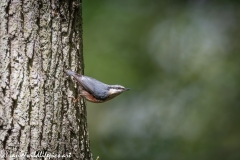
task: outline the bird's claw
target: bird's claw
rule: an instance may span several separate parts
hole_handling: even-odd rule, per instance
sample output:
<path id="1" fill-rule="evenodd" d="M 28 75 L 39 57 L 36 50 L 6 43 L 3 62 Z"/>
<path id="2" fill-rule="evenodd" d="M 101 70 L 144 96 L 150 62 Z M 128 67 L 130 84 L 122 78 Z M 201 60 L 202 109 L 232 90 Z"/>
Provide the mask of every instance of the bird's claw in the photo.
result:
<path id="1" fill-rule="evenodd" d="M 81 94 L 80 93 L 76 99 L 74 96 L 70 96 L 67 98 L 72 98 L 72 99 L 74 103 L 79 102 L 77 101 L 81 98 Z"/>

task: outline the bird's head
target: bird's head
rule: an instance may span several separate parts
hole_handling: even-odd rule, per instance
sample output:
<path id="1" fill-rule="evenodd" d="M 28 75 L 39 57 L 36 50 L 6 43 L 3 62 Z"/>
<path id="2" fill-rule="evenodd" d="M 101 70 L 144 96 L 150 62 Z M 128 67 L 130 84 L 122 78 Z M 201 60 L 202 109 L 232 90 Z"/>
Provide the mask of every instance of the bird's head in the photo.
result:
<path id="1" fill-rule="evenodd" d="M 110 85 L 108 89 L 109 93 L 109 97 L 113 98 L 114 97 L 122 93 L 122 92 L 130 90 L 130 88 L 126 88 L 120 85 Z"/>

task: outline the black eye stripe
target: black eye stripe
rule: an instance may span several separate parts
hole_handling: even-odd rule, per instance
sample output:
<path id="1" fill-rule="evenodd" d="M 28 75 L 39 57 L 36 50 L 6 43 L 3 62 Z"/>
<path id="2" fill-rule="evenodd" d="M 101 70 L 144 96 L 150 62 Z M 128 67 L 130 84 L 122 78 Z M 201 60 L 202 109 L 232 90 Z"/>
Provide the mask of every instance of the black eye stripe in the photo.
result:
<path id="1" fill-rule="evenodd" d="M 124 89 L 121 87 L 111 87 L 108 89 Z"/>

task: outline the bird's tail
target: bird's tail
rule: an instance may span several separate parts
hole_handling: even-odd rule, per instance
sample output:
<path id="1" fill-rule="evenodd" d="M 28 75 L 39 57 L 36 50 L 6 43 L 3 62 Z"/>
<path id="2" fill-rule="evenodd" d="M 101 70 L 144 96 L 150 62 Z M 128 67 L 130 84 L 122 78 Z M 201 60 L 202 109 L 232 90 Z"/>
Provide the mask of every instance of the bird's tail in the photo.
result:
<path id="1" fill-rule="evenodd" d="M 64 69 L 64 72 L 70 76 L 74 76 L 76 73 L 70 70 Z"/>

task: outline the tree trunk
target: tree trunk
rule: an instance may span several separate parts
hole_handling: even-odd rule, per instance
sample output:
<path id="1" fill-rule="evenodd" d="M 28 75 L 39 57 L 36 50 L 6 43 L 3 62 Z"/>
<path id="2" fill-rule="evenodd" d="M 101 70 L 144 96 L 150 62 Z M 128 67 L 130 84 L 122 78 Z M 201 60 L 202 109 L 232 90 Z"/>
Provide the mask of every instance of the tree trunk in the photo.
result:
<path id="1" fill-rule="evenodd" d="M 4 0 L 0 2 L 0 54 L 1 58 L 0 63 L 1 78 L 0 85 L 0 159 L 28 159 L 34 156 L 44 157 L 49 156 L 61 156 L 72 157 L 69 159 L 92 159 L 89 144 L 87 125 L 85 102 L 82 100 L 75 104 L 68 96 L 77 96 L 78 92 L 77 87 L 63 72 L 63 68 L 69 68 L 83 74 L 82 32 L 82 3 L 78 0 L 51 1 L 45 0 Z M 20 156 L 17 158 L 11 158 L 15 156 Z"/>

